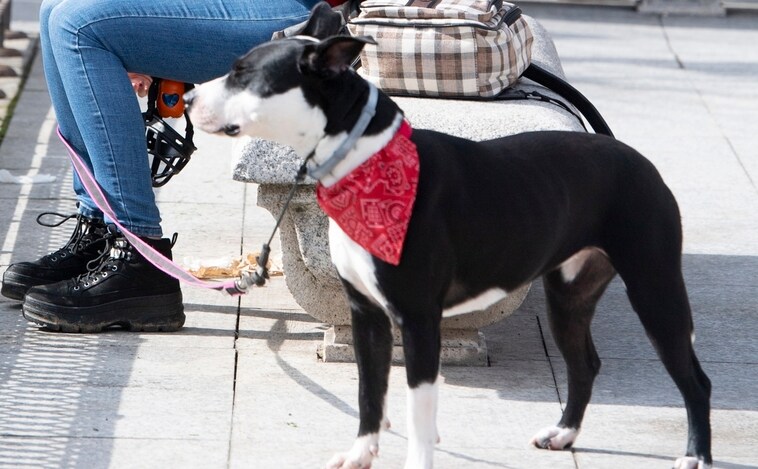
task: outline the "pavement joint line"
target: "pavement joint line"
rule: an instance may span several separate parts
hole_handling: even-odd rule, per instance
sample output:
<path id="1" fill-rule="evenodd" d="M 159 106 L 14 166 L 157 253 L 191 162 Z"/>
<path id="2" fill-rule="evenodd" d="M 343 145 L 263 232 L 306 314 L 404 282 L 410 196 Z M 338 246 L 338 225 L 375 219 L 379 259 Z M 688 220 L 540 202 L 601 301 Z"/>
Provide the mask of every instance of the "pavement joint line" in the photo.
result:
<path id="1" fill-rule="evenodd" d="M 242 306 L 241 295 L 236 298 L 236 315 L 234 337 L 233 341 L 234 359 L 232 383 L 231 409 L 230 416 L 230 429 L 227 447 L 227 459 L 226 464 L 227 468 L 231 467 L 233 455 L 233 435 L 235 414 L 237 399 L 237 383 L 239 367 L 239 352 L 238 343 L 240 336 L 240 325 L 242 313 Z M 240 258 L 244 258 L 244 230 L 246 221 L 248 185 L 245 185 L 242 192 L 241 217 L 241 226 L 239 248 Z"/>
<path id="2" fill-rule="evenodd" d="M 678 54 L 674 49 L 667 31 L 663 16 L 658 15 L 658 19 L 659 23 L 666 45 L 668 49 L 672 54 L 679 68 L 684 70 L 686 67 L 682 60 L 680 58 Z"/>
<path id="3" fill-rule="evenodd" d="M 729 147 L 731 152 L 733 155 L 752 186 L 755 190 L 758 194 L 758 185 L 755 180 L 753 180 L 747 168 L 735 148 L 731 140 L 728 136 L 724 135 L 724 138 Z"/>

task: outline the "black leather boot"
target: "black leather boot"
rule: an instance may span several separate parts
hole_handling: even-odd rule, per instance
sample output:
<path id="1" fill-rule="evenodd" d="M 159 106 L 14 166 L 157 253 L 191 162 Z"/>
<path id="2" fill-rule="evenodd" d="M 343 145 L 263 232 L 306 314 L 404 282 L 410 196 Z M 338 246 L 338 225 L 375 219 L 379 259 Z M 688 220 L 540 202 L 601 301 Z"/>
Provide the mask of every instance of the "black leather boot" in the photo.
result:
<path id="1" fill-rule="evenodd" d="M 71 279 L 51 284 L 34 287 L 27 292 L 23 306 L 23 316 L 28 320 L 50 330 L 69 332 L 98 332 L 111 326 L 120 326 L 132 331 L 176 331 L 183 326 L 185 319 L 179 282 L 161 271 L 145 259 L 122 235 L 112 228 L 106 239 L 111 251 L 104 254 L 99 264 L 90 271 Z M 171 259 L 172 242 L 168 239 L 153 240 L 143 239 L 165 257 Z"/>
<path id="2" fill-rule="evenodd" d="M 17 263 L 10 265 L 3 275 L 1 294 L 11 299 L 22 300 L 29 289 L 34 286 L 53 283 L 68 279 L 87 272 L 87 264 L 101 255 L 105 248 L 104 236 L 107 230 L 104 221 L 97 219 L 91 219 L 80 215 L 62 216 L 66 219 L 60 223 L 49 225 L 44 223 L 40 220 L 42 216 L 52 214 L 46 213 L 39 216 L 37 221 L 44 226 L 58 226 L 67 220 L 75 217 L 77 221 L 76 227 L 68 242 L 60 249 L 35 261 Z"/>

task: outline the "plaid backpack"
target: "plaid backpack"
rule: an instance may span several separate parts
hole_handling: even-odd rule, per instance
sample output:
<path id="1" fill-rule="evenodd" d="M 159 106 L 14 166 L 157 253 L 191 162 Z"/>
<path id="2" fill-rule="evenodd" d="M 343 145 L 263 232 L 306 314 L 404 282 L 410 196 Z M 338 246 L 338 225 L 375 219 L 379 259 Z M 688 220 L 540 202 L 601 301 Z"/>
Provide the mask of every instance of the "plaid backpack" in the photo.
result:
<path id="1" fill-rule="evenodd" d="M 347 25 L 350 34 L 357 36 L 372 36 L 378 45 L 367 45 L 362 52 L 359 73 L 387 93 L 416 96 L 493 98 L 516 81 L 530 64 L 533 37 L 530 28 L 516 5 L 498 0 L 365 0 L 360 3 L 359 13 L 350 18 Z"/>
<path id="2" fill-rule="evenodd" d="M 342 27 L 339 34 L 373 37 L 378 44 L 365 46 L 356 67 L 359 73 L 388 94 L 399 95 L 492 100 L 532 99 L 555 104 L 576 116 L 583 125 L 582 115 L 597 134 L 614 135 L 593 104 L 575 88 L 562 78 L 531 62 L 532 33 L 518 6 L 499 0 L 347 0 L 333 9 Z M 551 90 L 574 107 L 537 91 L 528 92 L 510 87 L 521 77 L 527 78 Z M 304 22 L 274 33 L 272 40 L 301 34 L 305 26 Z"/>

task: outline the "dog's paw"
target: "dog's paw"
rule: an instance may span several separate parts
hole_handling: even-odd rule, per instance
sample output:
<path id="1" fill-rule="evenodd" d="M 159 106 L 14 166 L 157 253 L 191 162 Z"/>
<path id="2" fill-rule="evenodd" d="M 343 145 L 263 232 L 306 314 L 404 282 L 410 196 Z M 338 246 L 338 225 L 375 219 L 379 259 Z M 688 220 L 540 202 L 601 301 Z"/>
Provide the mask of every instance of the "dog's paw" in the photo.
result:
<path id="1" fill-rule="evenodd" d="M 553 450 L 562 450 L 572 446 L 577 437 L 580 430 L 572 428 L 563 428 L 554 426 L 542 429 L 531 439 L 530 443 L 539 448 Z"/>
<path id="2" fill-rule="evenodd" d="M 326 469 L 371 469 L 371 461 L 363 462 L 351 459 L 349 453 L 338 453 L 333 456 L 326 466 Z"/>
<path id="3" fill-rule="evenodd" d="M 702 460 L 695 457 L 689 456 L 685 456 L 677 459 L 674 464 L 674 469 L 710 469 L 712 466 L 706 463 Z"/>
<path id="4" fill-rule="evenodd" d="M 351 452 L 345 453 L 339 453 L 334 455 L 327 464 L 326 469 L 370 469 L 374 457 L 378 457 L 378 447 L 374 447 L 369 453 L 370 454 L 356 457 Z"/>
<path id="5" fill-rule="evenodd" d="M 378 439 L 374 434 L 358 438 L 349 452 L 335 454 L 326 465 L 326 469 L 370 469 L 373 459 L 377 457 L 379 452 Z"/>

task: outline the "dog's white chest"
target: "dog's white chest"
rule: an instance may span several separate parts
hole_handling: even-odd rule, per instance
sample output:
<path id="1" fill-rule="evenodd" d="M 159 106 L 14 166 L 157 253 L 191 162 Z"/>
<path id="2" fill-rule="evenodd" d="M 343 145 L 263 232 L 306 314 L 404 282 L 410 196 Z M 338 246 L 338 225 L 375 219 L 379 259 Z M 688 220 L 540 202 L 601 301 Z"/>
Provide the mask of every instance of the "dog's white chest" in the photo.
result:
<path id="1" fill-rule="evenodd" d="M 387 304 L 386 298 L 379 288 L 376 278 L 372 255 L 350 238 L 334 221 L 329 219 L 329 238 L 331 258 L 340 276 L 362 294 L 375 303 L 386 310 Z"/>

